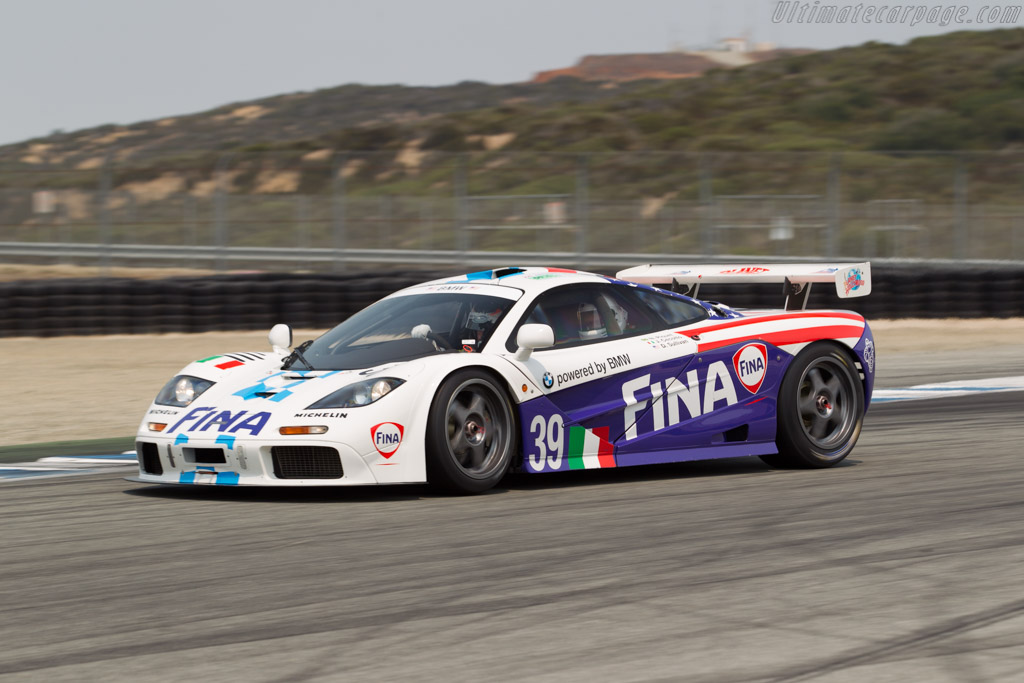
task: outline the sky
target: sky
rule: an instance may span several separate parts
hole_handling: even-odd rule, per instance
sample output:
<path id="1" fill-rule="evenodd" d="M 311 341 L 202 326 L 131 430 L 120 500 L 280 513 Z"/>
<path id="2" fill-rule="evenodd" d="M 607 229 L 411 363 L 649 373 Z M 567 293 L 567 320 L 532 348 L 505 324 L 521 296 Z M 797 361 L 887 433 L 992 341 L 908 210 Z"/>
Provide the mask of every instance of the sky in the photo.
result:
<path id="1" fill-rule="evenodd" d="M 967 2 L 960 20 L 941 25 L 949 4 L 888 3 L 905 17 L 867 17 L 870 2 L 849 3 L 846 23 L 807 21 L 816 5 L 846 6 L 837 0 L 786 3 L 779 0 L 318 0 L 0 0 L 0 144 L 110 123 L 124 124 L 205 110 L 229 103 L 350 83 L 440 85 L 467 80 L 506 83 L 529 80 L 538 71 L 571 66 L 583 55 L 707 48 L 722 37 L 743 36 L 788 47 L 831 48 L 874 40 L 895 43 L 948 31 L 1005 28 L 1006 24 L 977 22 L 978 10 L 995 2 Z M 1008 26 L 1024 26 L 1023 16 Z M 917 6 L 925 16 L 915 23 Z"/>

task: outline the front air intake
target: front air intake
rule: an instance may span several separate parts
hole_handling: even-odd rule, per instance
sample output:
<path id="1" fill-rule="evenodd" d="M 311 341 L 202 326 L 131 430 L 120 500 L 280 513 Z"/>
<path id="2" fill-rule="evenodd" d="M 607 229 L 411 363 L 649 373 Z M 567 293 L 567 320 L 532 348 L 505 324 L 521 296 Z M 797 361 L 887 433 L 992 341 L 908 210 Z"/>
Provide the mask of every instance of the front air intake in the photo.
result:
<path id="1" fill-rule="evenodd" d="M 184 448 L 183 452 L 186 462 L 198 464 L 224 464 L 227 462 L 224 450 L 220 448 Z"/>
<path id="2" fill-rule="evenodd" d="M 338 479 L 343 476 L 343 472 L 339 454 L 336 449 L 328 447 L 310 446 L 273 446 L 271 450 L 274 474 L 279 479 Z"/>
<path id="3" fill-rule="evenodd" d="M 154 475 L 163 475 L 163 470 L 159 456 L 158 447 L 156 443 L 136 442 L 136 450 L 142 472 Z"/>

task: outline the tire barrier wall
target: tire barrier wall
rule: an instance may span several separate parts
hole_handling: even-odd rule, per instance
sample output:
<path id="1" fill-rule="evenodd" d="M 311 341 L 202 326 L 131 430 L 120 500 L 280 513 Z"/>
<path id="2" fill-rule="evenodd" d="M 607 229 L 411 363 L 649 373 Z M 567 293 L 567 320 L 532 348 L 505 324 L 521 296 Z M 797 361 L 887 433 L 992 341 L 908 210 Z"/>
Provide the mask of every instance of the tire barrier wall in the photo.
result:
<path id="1" fill-rule="evenodd" d="M 0 337 L 138 334 L 240 330 L 268 330 L 274 324 L 284 322 L 295 328 L 326 329 L 397 289 L 451 273 L 405 272 L 382 277 L 379 273 L 337 275 L 252 273 L 192 278 L 146 280 L 103 278 L 17 281 L 0 283 Z M 839 299 L 831 285 L 815 284 L 810 297 L 809 308 L 838 308 L 858 311 L 868 318 L 963 318 L 1024 316 L 1024 266 L 990 268 L 948 265 L 936 266 L 875 264 L 872 269 L 873 293 L 865 298 Z M 781 308 L 783 298 L 780 287 L 748 285 L 701 288 L 701 299 L 718 300 L 735 307 Z"/>

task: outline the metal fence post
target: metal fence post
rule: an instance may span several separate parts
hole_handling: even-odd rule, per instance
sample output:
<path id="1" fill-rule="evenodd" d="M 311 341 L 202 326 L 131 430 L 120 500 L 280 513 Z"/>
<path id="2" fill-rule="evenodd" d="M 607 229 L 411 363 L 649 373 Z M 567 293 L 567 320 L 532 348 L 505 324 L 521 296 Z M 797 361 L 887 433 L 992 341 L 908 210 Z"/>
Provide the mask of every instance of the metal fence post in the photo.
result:
<path id="1" fill-rule="evenodd" d="M 332 169 L 332 211 L 334 260 L 333 267 L 335 272 L 345 271 L 346 261 L 346 182 L 344 171 L 347 164 L 347 155 L 343 153 L 336 153 L 333 158 Z"/>
<path id="2" fill-rule="evenodd" d="M 467 210 L 468 209 L 466 155 L 460 155 L 456 163 L 454 179 L 454 187 L 456 246 L 461 262 L 465 263 L 466 253 L 468 249 Z"/>
<path id="3" fill-rule="evenodd" d="M 308 249 L 310 246 L 310 233 L 311 229 L 310 225 L 311 215 L 310 199 L 309 195 L 301 194 L 295 197 L 296 204 L 295 208 L 296 212 L 296 218 L 298 225 L 298 246 L 303 249 Z"/>
<path id="4" fill-rule="evenodd" d="M 714 202 L 712 182 L 713 178 L 713 160 L 709 152 L 702 152 L 698 158 L 699 178 L 699 202 L 702 213 L 702 224 L 701 228 L 704 246 L 704 254 L 708 256 L 716 256 L 717 248 L 713 214 Z"/>
<path id="5" fill-rule="evenodd" d="M 827 184 L 827 229 L 825 250 L 826 256 L 831 259 L 837 256 L 841 219 L 841 182 L 842 152 L 836 152 L 831 155 Z"/>
<path id="6" fill-rule="evenodd" d="M 963 156 L 957 154 L 954 175 L 954 259 L 967 259 L 969 234 L 967 174 Z"/>
<path id="7" fill-rule="evenodd" d="M 576 226 L 576 239 L 575 249 L 577 254 L 576 259 L 577 268 L 582 269 L 586 266 L 585 258 L 588 246 L 589 218 L 590 209 L 589 198 L 589 156 L 581 155 L 577 161 L 575 202 Z"/>
<path id="8" fill-rule="evenodd" d="M 216 184 L 215 199 L 215 243 L 217 248 L 216 267 L 217 272 L 224 270 L 226 263 L 226 250 L 228 238 L 228 228 L 227 201 L 225 189 L 226 177 L 226 166 L 230 159 L 230 155 L 222 155 L 218 160 L 214 171 Z"/>
<path id="9" fill-rule="evenodd" d="M 109 276 L 111 253 L 111 216 L 109 204 L 109 197 L 112 185 L 112 176 L 111 167 L 112 155 L 108 154 L 105 159 L 100 174 L 99 202 L 100 214 L 100 243 L 102 244 L 101 263 L 102 275 Z"/>
<path id="10" fill-rule="evenodd" d="M 185 247 L 196 247 L 198 243 L 198 207 L 197 198 L 189 193 L 185 193 L 183 201 L 183 213 L 184 229 L 183 242 Z M 182 263 L 183 267 L 194 267 L 194 263 L 191 257 L 186 256 Z"/>

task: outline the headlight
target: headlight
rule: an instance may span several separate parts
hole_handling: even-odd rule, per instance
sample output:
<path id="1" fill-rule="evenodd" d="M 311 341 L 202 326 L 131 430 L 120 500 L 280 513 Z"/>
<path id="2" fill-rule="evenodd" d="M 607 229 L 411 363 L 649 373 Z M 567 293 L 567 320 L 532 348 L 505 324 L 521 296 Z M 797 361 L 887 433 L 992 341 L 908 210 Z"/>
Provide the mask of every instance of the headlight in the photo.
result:
<path id="1" fill-rule="evenodd" d="M 212 386 L 214 382 L 191 376 L 181 375 L 173 378 L 166 384 L 155 399 L 155 403 L 159 405 L 182 407 L 188 406 L 193 400 Z"/>
<path id="2" fill-rule="evenodd" d="M 368 405 L 377 401 L 405 382 L 404 380 L 393 378 L 377 378 L 363 381 L 349 385 L 327 396 L 306 408 L 308 410 L 331 408 L 350 408 Z"/>

